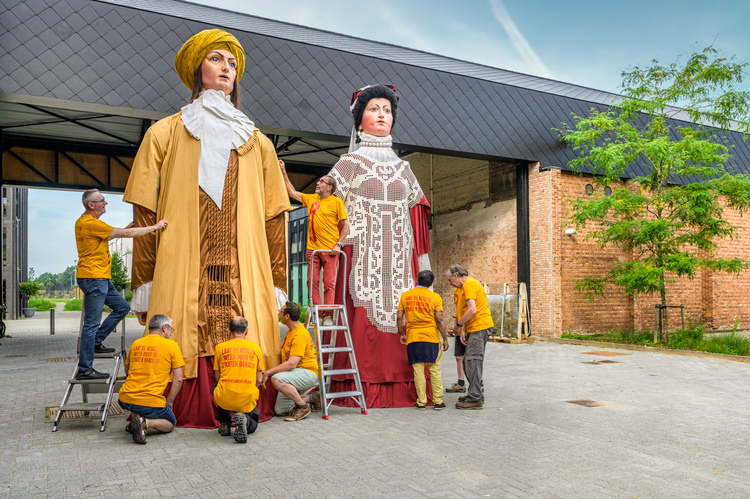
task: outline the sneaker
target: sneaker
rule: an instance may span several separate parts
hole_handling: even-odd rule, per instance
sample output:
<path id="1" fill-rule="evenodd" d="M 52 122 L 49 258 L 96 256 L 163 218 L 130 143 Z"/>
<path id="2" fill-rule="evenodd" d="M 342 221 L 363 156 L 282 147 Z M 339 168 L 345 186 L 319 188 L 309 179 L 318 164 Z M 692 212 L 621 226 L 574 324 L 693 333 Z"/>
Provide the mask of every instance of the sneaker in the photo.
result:
<path id="1" fill-rule="evenodd" d="M 113 353 L 115 352 L 115 348 L 106 347 L 101 344 L 97 344 L 99 345 L 95 345 L 94 352 L 96 354 L 100 354 Z"/>
<path id="2" fill-rule="evenodd" d="M 111 376 L 107 373 L 98 372 L 92 368 L 85 371 L 79 371 L 76 375 L 76 380 L 80 380 L 84 381 L 89 380 L 102 380 L 107 379 Z"/>
<path id="3" fill-rule="evenodd" d="M 415 402 L 414 407 L 418 410 L 425 410 L 425 406 L 423 405 L 419 405 L 418 402 Z"/>
<path id="4" fill-rule="evenodd" d="M 456 403 L 456 408 L 459 409 L 482 409 L 483 403 L 481 400 L 479 400 L 475 402 L 465 401 Z"/>
<path id="5" fill-rule="evenodd" d="M 465 393 L 466 389 L 465 385 L 461 385 L 457 383 L 455 383 L 450 387 L 445 389 L 445 392 L 454 393 Z"/>
<path id="6" fill-rule="evenodd" d="M 445 403 L 440 403 L 438 404 L 434 404 L 433 409 L 436 410 L 441 410 L 445 408 L 447 408 L 446 407 Z"/>
<path id="7" fill-rule="evenodd" d="M 300 405 L 295 405 L 290 416 L 286 417 L 284 421 L 298 421 L 303 419 L 309 415 L 311 411 L 309 404 L 304 403 Z"/>
<path id="8" fill-rule="evenodd" d="M 246 443 L 247 441 L 246 425 L 245 418 L 244 414 L 240 412 L 235 412 L 233 416 L 232 425 L 234 429 L 234 440 L 238 443 Z"/>
<path id="9" fill-rule="evenodd" d="M 228 423 L 221 423 L 218 429 L 218 433 L 223 437 L 231 436 L 231 430 Z"/>
<path id="10" fill-rule="evenodd" d="M 468 398 L 468 396 L 462 396 L 458 398 L 459 403 L 460 402 L 465 402 Z M 483 395 L 481 401 L 484 402 L 484 397 Z"/>
<path id="11" fill-rule="evenodd" d="M 322 326 L 332 326 L 334 325 L 332 317 L 328 316 L 324 316 L 322 320 Z"/>
<path id="12" fill-rule="evenodd" d="M 311 393 L 310 398 L 308 404 L 310 406 L 311 412 L 321 412 L 322 408 L 320 401 L 320 392 L 316 392 L 312 394 Z"/>
<path id="13" fill-rule="evenodd" d="M 147 427 L 145 418 L 136 416 L 131 419 L 130 424 L 130 432 L 132 435 L 134 441 L 139 444 L 146 444 L 146 431 Z"/>

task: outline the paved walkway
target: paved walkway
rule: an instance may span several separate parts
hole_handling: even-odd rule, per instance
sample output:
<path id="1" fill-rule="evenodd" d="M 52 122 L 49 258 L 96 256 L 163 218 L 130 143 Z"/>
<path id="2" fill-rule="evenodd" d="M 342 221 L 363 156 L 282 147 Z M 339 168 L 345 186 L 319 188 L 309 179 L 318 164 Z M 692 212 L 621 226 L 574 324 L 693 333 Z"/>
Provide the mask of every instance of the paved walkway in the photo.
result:
<path id="1" fill-rule="evenodd" d="M 125 416 L 112 416 L 105 432 L 100 434 L 96 420 L 64 420 L 58 433 L 51 433 L 52 422 L 45 421 L 45 407 L 57 406 L 75 361 L 50 361 L 74 356 L 79 313 L 58 313 L 57 335 L 48 335 L 49 318 L 38 312 L 37 318 L 9 322 L 9 338 L 0 345 L 0 497 L 243 497 L 278 498 L 301 497 L 691 497 L 750 497 L 750 450 L 746 440 L 750 399 L 746 396 L 750 364 L 716 359 L 608 350 L 619 355 L 589 354 L 602 348 L 538 342 L 532 345 L 489 344 L 485 375 L 487 403 L 482 411 L 459 411 L 452 407 L 458 395 L 446 393 L 447 410 L 374 409 L 366 417 L 354 409 L 332 408 L 329 421 L 313 416 L 293 424 L 277 418 L 262 424 L 245 446 L 218 436 L 216 430 L 178 429 L 170 435 L 151 435 L 146 446 L 136 445 L 124 430 Z M 449 355 L 442 369 L 446 386 L 455 380 L 455 365 Z M 583 399 L 601 404 L 593 408 L 568 402 Z M 128 330 L 140 331 L 135 320 L 129 319 Z"/>

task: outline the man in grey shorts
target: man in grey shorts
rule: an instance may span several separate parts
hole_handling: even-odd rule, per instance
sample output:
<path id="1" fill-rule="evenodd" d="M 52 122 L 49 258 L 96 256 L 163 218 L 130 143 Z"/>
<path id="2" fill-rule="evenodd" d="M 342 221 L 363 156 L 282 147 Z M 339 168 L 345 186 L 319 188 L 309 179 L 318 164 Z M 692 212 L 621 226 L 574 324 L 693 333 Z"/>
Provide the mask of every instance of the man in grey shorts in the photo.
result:
<path id="1" fill-rule="evenodd" d="M 468 271 L 460 265 L 451 265 L 446 272 L 446 278 L 452 286 L 461 290 L 457 311 L 466 310 L 457 318 L 454 330 L 455 334 L 459 332 L 461 338 L 457 337 L 456 342 L 460 341 L 465 346 L 464 365 L 465 376 L 469 384 L 467 396 L 460 397 L 455 407 L 459 409 L 482 409 L 483 403 L 482 387 L 483 363 L 486 344 L 494 325 L 490 313 L 487 297 L 483 287 L 477 280 L 469 276 Z"/>
<path id="2" fill-rule="evenodd" d="M 281 348 L 281 364 L 264 372 L 262 379 L 261 386 L 265 387 L 265 382 L 270 378 L 278 393 L 275 409 L 276 415 L 285 416 L 285 421 L 298 421 L 308 416 L 311 411 L 309 395 L 303 395 L 314 387 L 318 379 L 318 366 L 312 339 L 307 329 L 299 321 L 301 312 L 299 306 L 293 302 L 287 302 L 278 314 L 281 320 L 289 329 Z"/>

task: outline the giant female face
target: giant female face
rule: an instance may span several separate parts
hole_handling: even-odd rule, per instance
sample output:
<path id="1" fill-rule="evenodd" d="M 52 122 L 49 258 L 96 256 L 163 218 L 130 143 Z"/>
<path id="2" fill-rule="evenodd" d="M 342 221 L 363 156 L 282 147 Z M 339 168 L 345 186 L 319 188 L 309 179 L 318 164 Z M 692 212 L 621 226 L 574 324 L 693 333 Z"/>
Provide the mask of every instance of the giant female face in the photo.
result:
<path id="1" fill-rule="evenodd" d="M 393 117 L 390 100 L 385 98 L 374 98 L 369 100 L 362 115 L 361 128 L 365 133 L 379 137 L 385 137 L 390 135 L 393 122 Z"/>

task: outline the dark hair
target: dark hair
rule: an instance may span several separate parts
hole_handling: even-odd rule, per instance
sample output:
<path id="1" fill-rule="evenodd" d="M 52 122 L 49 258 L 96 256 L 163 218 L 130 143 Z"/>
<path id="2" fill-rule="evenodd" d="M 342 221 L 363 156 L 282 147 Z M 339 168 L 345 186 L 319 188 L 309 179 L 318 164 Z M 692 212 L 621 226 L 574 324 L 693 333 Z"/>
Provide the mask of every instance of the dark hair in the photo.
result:
<path id="1" fill-rule="evenodd" d="M 284 306 L 284 314 L 289 316 L 291 321 L 298 321 L 300 317 L 301 313 L 300 306 L 296 303 L 291 301 L 287 301 Z"/>
<path id="2" fill-rule="evenodd" d="M 228 327 L 230 332 L 234 334 L 238 334 L 243 333 L 248 329 L 248 322 L 245 318 L 237 316 L 231 319 Z"/>
<path id="3" fill-rule="evenodd" d="M 419 286 L 427 287 L 431 286 L 434 280 L 434 274 L 429 270 L 419 271 L 417 281 Z"/>
<path id="4" fill-rule="evenodd" d="M 202 86 L 202 75 L 201 64 L 196 71 L 191 95 L 188 104 L 192 102 L 199 97 L 203 89 Z M 240 89 L 237 78 L 235 78 L 233 90 L 230 95 L 230 99 L 235 108 L 240 109 L 241 104 Z"/>
<path id="5" fill-rule="evenodd" d="M 395 127 L 397 114 L 397 101 L 396 94 L 389 88 L 383 85 L 375 85 L 362 91 L 358 98 L 352 111 L 354 119 L 354 124 L 355 130 L 359 130 L 364 112 L 365 109 L 370 100 L 376 98 L 384 98 L 389 100 L 391 104 L 391 112 L 393 119 L 392 128 Z"/>

